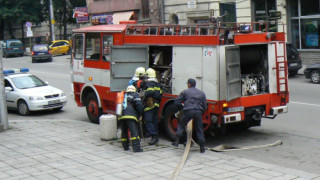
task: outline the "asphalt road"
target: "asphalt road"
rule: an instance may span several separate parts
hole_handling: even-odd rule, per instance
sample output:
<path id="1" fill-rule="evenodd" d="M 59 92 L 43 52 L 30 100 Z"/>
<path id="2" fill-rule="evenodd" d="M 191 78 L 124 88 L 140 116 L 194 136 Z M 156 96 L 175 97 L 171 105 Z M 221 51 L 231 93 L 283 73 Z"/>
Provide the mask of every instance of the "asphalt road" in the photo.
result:
<path id="1" fill-rule="evenodd" d="M 320 135 L 319 131 L 320 125 L 318 114 L 320 110 L 320 95 L 319 91 L 320 85 L 311 83 L 301 75 L 289 79 L 290 96 L 289 111 L 287 114 L 277 116 L 275 119 L 262 119 L 262 127 L 255 127 L 243 132 L 230 132 L 222 136 L 211 137 L 207 137 L 207 146 L 212 147 L 217 145 L 224 144 L 241 147 L 246 146 L 269 144 L 281 139 L 283 144 L 279 146 L 267 148 L 241 151 L 227 152 L 227 154 L 239 156 L 250 159 L 269 163 L 314 173 L 320 173 Z M 67 95 L 71 93 L 70 69 L 69 65 L 70 57 L 69 55 L 55 56 L 52 63 L 48 62 L 32 64 L 30 56 L 21 57 L 3 58 L 4 69 L 28 67 L 30 72 L 38 76 L 45 81 L 49 81 L 49 84 L 65 91 Z M 53 112 L 49 111 L 34 113 L 30 116 L 23 117 L 12 111 L 9 112 L 9 119 L 16 119 L 14 120 L 25 119 L 73 119 L 83 121 L 88 121 L 84 108 L 77 107 L 71 96 L 68 96 L 68 104 L 59 112 Z"/>

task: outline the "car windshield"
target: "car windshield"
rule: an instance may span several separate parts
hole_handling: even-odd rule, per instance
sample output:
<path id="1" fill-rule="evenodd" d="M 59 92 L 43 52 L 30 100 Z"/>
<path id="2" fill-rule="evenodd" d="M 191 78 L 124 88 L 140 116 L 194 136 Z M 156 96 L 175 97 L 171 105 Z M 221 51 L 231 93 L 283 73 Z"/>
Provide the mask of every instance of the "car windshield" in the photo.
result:
<path id="1" fill-rule="evenodd" d="M 35 51 L 44 51 L 48 50 L 48 47 L 46 46 L 34 46 L 33 49 Z"/>
<path id="2" fill-rule="evenodd" d="M 54 43 L 52 42 L 51 42 L 47 45 L 50 46 Z"/>
<path id="3" fill-rule="evenodd" d="M 28 75 L 30 76 L 22 76 L 11 78 L 15 86 L 20 89 L 25 89 L 37 87 L 46 86 L 48 85 L 45 83 L 37 77 L 33 75 Z"/>
<path id="4" fill-rule="evenodd" d="M 18 47 L 22 47 L 23 46 L 21 42 L 17 41 L 13 41 L 9 43 L 9 46 Z"/>

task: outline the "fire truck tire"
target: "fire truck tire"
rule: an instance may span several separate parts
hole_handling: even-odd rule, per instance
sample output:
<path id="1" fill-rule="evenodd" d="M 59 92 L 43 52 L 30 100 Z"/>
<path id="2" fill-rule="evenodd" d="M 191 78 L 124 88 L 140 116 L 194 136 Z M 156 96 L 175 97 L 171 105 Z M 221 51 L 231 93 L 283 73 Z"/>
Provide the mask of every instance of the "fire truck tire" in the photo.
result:
<path id="1" fill-rule="evenodd" d="M 175 108 L 174 104 L 170 104 L 165 110 L 164 115 L 163 126 L 167 135 L 171 141 L 175 140 L 176 136 L 175 130 L 176 132 L 178 124 L 179 123 L 179 119 L 175 117 L 175 113 L 177 112 L 176 106 Z"/>
<path id="2" fill-rule="evenodd" d="M 99 109 L 98 101 L 96 96 L 92 91 L 91 94 L 90 92 L 86 98 L 86 111 L 89 118 L 92 123 L 100 124 L 99 123 L 99 119 L 102 114 L 102 111 L 100 107 Z"/>

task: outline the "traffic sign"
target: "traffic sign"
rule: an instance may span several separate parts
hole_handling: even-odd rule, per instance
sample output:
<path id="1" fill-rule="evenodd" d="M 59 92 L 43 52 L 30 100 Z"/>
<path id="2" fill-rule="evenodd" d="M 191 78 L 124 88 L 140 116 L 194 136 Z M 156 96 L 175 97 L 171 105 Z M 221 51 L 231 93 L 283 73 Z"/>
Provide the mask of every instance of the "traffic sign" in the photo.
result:
<path id="1" fill-rule="evenodd" d="M 33 31 L 27 31 L 27 37 L 33 37 Z"/>
<path id="2" fill-rule="evenodd" d="M 32 28 L 32 23 L 30 22 L 26 22 L 26 27 L 30 28 L 31 26 Z"/>

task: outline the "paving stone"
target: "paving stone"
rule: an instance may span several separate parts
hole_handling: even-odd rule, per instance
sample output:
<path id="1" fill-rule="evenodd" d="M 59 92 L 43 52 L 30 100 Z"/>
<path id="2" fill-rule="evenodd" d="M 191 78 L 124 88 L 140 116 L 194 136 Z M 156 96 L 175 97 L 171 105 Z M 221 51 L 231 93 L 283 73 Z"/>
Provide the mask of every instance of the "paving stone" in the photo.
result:
<path id="1" fill-rule="evenodd" d="M 15 180 L 18 179 L 62 179 L 66 180 L 81 179 L 85 180 L 98 179 L 144 179 L 149 180 L 162 179 L 170 179 L 173 172 L 181 160 L 184 151 L 184 147 L 175 148 L 170 145 L 170 142 L 164 140 L 157 146 L 147 146 L 148 139 L 141 144 L 145 150 L 143 153 L 133 153 L 132 150 L 124 152 L 119 141 L 100 141 L 99 126 L 97 125 L 85 122 L 53 119 L 55 121 L 50 120 L 36 121 L 26 121 L 20 120 L 10 124 L 14 127 L 9 130 L 1 133 L 0 142 L 0 180 L 9 179 Z M 226 153 L 219 153 L 208 151 L 204 154 L 200 154 L 196 147 L 193 147 L 178 179 L 223 179 L 230 180 L 275 179 L 292 180 L 309 179 L 320 180 L 320 175 L 305 172 L 250 160 L 230 155 Z"/>

